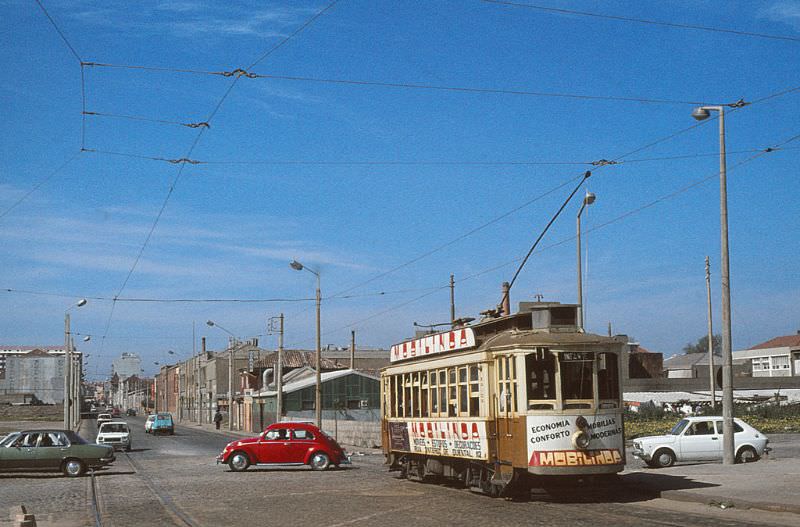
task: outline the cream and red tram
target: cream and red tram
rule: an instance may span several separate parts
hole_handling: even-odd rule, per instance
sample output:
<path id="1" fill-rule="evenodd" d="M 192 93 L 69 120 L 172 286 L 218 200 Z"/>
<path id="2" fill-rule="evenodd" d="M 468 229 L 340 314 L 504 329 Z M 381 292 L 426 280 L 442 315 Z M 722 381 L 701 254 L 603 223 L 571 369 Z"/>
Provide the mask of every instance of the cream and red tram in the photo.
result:
<path id="1" fill-rule="evenodd" d="M 410 478 L 441 476 L 495 496 L 559 480 L 566 476 L 608 475 L 623 471 L 625 460 L 620 379 L 622 350 L 628 339 L 584 333 L 576 325 L 577 306 L 556 303 L 522 302 L 517 314 L 483 320 L 479 323 L 417 338 L 391 347 L 391 364 L 381 371 L 383 448 L 390 467 Z"/>

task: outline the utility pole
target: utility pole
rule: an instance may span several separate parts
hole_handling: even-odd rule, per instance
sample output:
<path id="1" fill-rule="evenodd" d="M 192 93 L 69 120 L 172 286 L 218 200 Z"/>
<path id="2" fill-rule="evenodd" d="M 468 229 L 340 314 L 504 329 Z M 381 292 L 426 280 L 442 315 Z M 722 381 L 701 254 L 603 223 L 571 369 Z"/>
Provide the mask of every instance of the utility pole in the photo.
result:
<path id="1" fill-rule="evenodd" d="M 279 332 L 278 351 L 277 364 L 275 365 L 277 394 L 276 405 L 276 421 L 278 422 L 282 421 L 283 398 L 282 367 L 283 363 L 284 317 L 282 312 L 279 317 Z"/>
<path id="2" fill-rule="evenodd" d="M 351 335 L 350 358 L 350 370 L 354 369 L 355 361 L 355 349 L 356 351 L 355 342 L 355 330 L 351 330 Z"/>
<path id="3" fill-rule="evenodd" d="M 233 431 L 233 364 L 235 356 L 235 350 L 236 342 L 234 338 L 229 353 L 229 364 L 228 381 L 229 385 L 228 394 L 228 408 L 229 426 L 229 430 Z"/>
<path id="4" fill-rule="evenodd" d="M 451 328 L 455 328 L 455 308 L 454 285 L 454 276 L 452 273 L 450 276 L 450 310 Z"/>
<path id="5" fill-rule="evenodd" d="M 70 402 L 71 396 L 70 392 L 71 380 L 71 365 L 70 342 L 70 313 L 65 313 L 65 341 L 64 364 L 64 393 L 63 412 L 64 428 L 68 430 L 72 428 L 71 424 Z"/>
<path id="6" fill-rule="evenodd" d="M 713 341 L 712 311 L 710 277 L 710 268 L 709 257 L 706 255 L 705 262 L 705 270 L 707 294 L 707 312 L 708 334 L 709 377 L 710 383 L 710 392 L 712 404 L 712 411 L 716 411 L 715 375 L 714 364 Z"/>

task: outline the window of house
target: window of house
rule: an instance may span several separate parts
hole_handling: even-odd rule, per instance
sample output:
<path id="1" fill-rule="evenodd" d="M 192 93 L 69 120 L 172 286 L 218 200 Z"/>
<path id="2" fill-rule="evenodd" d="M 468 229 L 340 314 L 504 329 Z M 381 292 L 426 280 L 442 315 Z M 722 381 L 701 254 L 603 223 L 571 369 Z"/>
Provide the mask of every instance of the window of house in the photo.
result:
<path id="1" fill-rule="evenodd" d="M 779 369 L 790 369 L 790 364 L 788 355 L 786 356 L 774 356 L 770 359 L 772 359 L 772 369 L 778 370 Z"/>

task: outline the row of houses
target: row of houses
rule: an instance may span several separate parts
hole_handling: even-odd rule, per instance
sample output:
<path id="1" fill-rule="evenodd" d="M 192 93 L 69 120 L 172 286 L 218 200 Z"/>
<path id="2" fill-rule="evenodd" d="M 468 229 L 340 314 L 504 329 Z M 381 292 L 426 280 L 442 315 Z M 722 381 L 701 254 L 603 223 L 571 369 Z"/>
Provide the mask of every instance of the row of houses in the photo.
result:
<path id="1" fill-rule="evenodd" d="M 171 412 L 179 422 L 211 423 L 217 410 L 223 415 L 223 427 L 256 432 L 279 419 L 314 419 L 316 396 L 316 353 L 308 350 L 283 350 L 282 355 L 282 408 L 277 407 L 277 352 L 259 348 L 257 339 L 242 341 L 231 339 L 226 350 L 216 352 L 206 350 L 205 339 L 201 339 L 201 353 L 183 361 L 161 366 L 153 381 L 151 396 L 155 411 Z M 351 355 L 349 350 L 327 349 L 322 353 L 321 372 L 323 426 L 330 430 L 346 428 L 356 435 L 363 432 L 362 428 L 379 421 L 380 398 L 379 369 L 389 363 L 389 351 L 380 349 L 358 349 Z M 373 435 L 377 438 L 377 427 Z"/>

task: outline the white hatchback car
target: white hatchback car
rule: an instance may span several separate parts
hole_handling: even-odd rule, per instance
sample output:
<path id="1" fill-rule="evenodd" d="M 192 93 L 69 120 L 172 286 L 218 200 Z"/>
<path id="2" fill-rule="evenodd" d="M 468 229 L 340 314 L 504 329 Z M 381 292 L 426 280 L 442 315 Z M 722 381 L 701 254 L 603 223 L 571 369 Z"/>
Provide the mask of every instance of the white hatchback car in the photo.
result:
<path id="1" fill-rule="evenodd" d="M 641 437 L 634 440 L 632 455 L 642 460 L 651 467 L 670 467 L 677 461 L 692 461 L 721 460 L 723 456 L 723 417 L 703 416 L 701 417 L 688 417 L 680 420 L 667 435 Z M 736 462 L 754 462 L 770 450 L 767 446 L 769 441 L 766 436 L 740 419 L 734 418 L 734 447 Z"/>
<path id="2" fill-rule="evenodd" d="M 103 422 L 98 429 L 98 434 L 96 438 L 96 443 L 112 446 L 116 448 L 124 449 L 129 452 L 132 448 L 131 433 L 129 426 L 126 422 L 119 421 Z"/>

